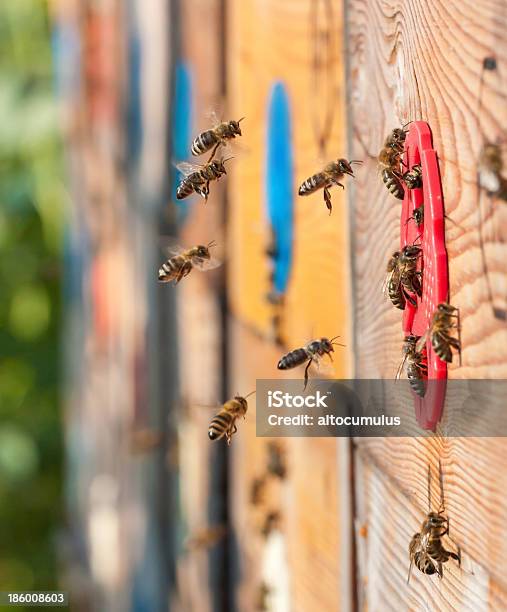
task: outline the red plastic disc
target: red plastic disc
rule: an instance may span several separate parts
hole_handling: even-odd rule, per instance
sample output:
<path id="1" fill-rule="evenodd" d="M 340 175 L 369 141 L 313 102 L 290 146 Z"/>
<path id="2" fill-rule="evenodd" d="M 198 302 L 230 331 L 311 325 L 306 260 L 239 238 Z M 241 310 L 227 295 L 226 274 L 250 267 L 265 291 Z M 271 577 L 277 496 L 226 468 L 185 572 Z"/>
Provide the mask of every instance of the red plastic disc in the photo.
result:
<path id="1" fill-rule="evenodd" d="M 421 266 L 422 272 L 422 297 L 417 299 L 417 308 L 407 302 L 403 317 L 403 332 L 407 335 L 423 336 L 428 329 L 437 305 L 448 300 L 448 260 L 445 245 L 445 223 L 443 199 L 437 154 L 433 148 L 430 127 L 425 121 L 412 122 L 405 143 L 404 163 L 411 169 L 419 163 L 422 170 L 422 188 L 406 189 L 402 209 L 400 232 L 400 248 L 412 243 L 421 244 L 422 248 Z M 428 368 L 428 379 L 425 397 L 421 398 L 414 393 L 415 408 L 417 420 L 423 429 L 434 430 L 442 415 L 446 395 L 447 364 L 436 355 L 428 338 L 426 345 Z M 413 218 L 414 209 L 424 205 L 424 219 L 422 224 L 418 226 Z"/>

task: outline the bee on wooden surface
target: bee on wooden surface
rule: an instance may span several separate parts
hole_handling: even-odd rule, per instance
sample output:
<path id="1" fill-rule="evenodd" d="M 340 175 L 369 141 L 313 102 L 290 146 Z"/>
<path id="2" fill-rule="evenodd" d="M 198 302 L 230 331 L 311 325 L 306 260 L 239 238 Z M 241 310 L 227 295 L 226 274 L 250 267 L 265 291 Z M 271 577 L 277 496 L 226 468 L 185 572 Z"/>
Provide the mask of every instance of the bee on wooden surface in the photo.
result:
<path id="1" fill-rule="evenodd" d="M 329 189 L 334 185 L 344 188 L 344 185 L 340 182 L 343 178 L 345 174 L 354 177 L 352 164 L 359 164 L 363 162 L 356 160 L 349 161 L 342 158 L 327 164 L 322 171 L 313 175 L 303 182 L 299 188 L 299 196 L 306 196 L 311 194 L 320 189 L 324 189 L 324 200 L 330 215 L 332 211 L 331 197 Z"/>
<path id="2" fill-rule="evenodd" d="M 461 332 L 459 313 L 459 309 L 447 303 L 440 303 L 433 315 L 432 321 L 428 330 L 424 336 L 419 339 L 417 351 L 425 343 L 428 335 L 429 335 L 433 349 L 438 357 L 446 362 L 451 363 L 453 358 L 452 349 L 458 351 L 461 365 L 461 340 L 451 335 L 453 329 L 457 329 L 459 337 Z"/>
<path id="3" fill-rule="evenodd" d="M 225 536 L 227 532 L 227 527 L 223 524 L 217 524 L 219 525 L 212 526 L 197 530 L 189 538 L 186 543 L 186 549 L 189 551 L 193 551 L 206 550 L 211 548 L 220 542 Z"/>
<path id="4" fill-rule="evenodd" d="M 403 288 L 409 292 L 414 293 L 420 297 L 422 296 L 422 288 L 420 278 L 421 274 L 417 269 L 418 261 L 422 254 L 422 249 L 418 246 L 413 244 L 411 245 L 406 245 L 401 251 L 398 261 L 398 265 L 400 276 L 400 281 Z"/>
<path id="5" fill-rule="evenodd" d="M 419 533 L 414 534 L 409 545 L 409 554 L 410 562 L 407 583 L 409 583 L 413 564 L 423 573 L 429 575 L 438 574 L 439 578 L 443 578 L 443 564 L 447 562 L 452 558 L 461 566 L 461 548 L 449 537 L 449 521 L 445 513 L 441 465 L 439 461 L 440 489 L 441 500 L 438 512 L 431 511 L 431 470 L 428 466 L 428 514 L 423 522 Z M 450 551 L 445 548 L 443 541 L 445 535 L 456 546 L 457 552 Z"/>
<path id="6" fill-rule="evenodd" d="M 428 372 L 426 363 L 423 352 L 417 351 L 417 343 L 420 337 L 410 334 L 405 339 L 402 350 L 403 354 L 403 359 L 396 375 L 396 381 L 400 378 L 402 372 L 406 365 L 407 376 L 410 386 L 415 393 L 421 397 L 425 396 L 425 382 Z"/>
<path id="7" fill-rule="evenodd" d="M 250 502 L 253 506 L 257 506 L 261 505 L 265 500 L 266 479 L 265 476 L 254 478 L 251 484 L 250 491 Z"/>
<path id="8" fill-rule="evenodd" d="M 507 181 L 502 174 L 504 166 L 502 151 L 499 145 L 491 143 L 487 143 L 482 150 L 479 161 L 479 181 L 480 187 L 484 189 L 490 196 L 497 197 L 507 202 Z"/>
<path id="9" fill-rule="evenodd" d="M 232 436 L 237 432 L 236 420 L 240 417 L 246 418 L 246 414 L 248 407 L 246 399 L 256 391 L 254 391 L 244 397 L 237 395 L 223 404 L 220 410 L 211 421 L 208 430 L 208 437 L 212 440 L 218 440 L 225 436 L 228 445 L 230 445 Z"/>
<path id="10" fill-rule="evenodd" d="M 176 196 L 178 200 L 184 199 L 195 192 L 207 201 L 209 194 L 209 186 L 211 181 L 219 180 L 222 176 L 227 174 L 225 166 L 225 162 L 232 158 L 230 158 L 220 160 L 216 159 L 203 165 L 197 165 L 184 162 L 176 165 L 177 169 L 183 174 L 183 178 L 179 184 L 176 191 Z"/>
<path id="11" fill-rule="evenodd" d="M 384 183 L 389 192 L 397 198 L 403 200 L 405 194 L 405 190 L 401 179 L 402 177 L 401 167 L 403 164 L 401 157 L 403 153 L 404 142 L 406 138 L 406 130 L 403 128 L 396 128 L 390 132 L 385 141 L 383 147 L 379 153 L 378 158 L 379 167 L 382 171 L 381 175 Z"/>
<path id="12" fill-rule="evenodd" d="M 158 274 L 158 281 L 164 283 L 174 281 L 174 285 L 177 284 L 195 268 L 201 271 L 209 270 L 217 267 L 222 264 L 219 260 L 212 258 L 209 249 L 216 244 L 212 240 L 207 246 L 203 245 L 199 245 L 186 249 L 182 247 L 174 247 L 169 249 L 172 255 L 159 269 Z"/>
<path id="13" fill-rule="evenodd" d="M 238 120 L 224 121 L 219 121 L 215 113 L 211 113 L 215 126 L 200 133 L 194 140 L 191 147 L 191 151 L 194 156 L 202 155 L 212 149 L 212 153 L 208 161 L 212 160 L 220 145 L 224 145 L 229 141 L 237 137 L 242 135 L 240 124 L 244 117 Z"/>
<path id="14" fill-rule="evenodd" d="M 403 179 L 408 189 L 414 189 L 422 187 L 422 169 L 420 165 L 414 165 L 411 170 L 403 174 Z"/>
<path id="15" fill-rule="evenodd" d="M 308 372 L 309 368 L 312 363 L 318 363 L 319 359 L 325 355 L 328 355 L 332 361 L 331 353 L 334 352 L 334 345 L 345 346 L 334 341 L 340 336 L 329 339 L 324 337 L 310 341 L 306 346 L 291 351 L 282 357 L 278 363 L 277 368 L 281 370 L 286 370 L 294 368 L 308 361 L 304 374 L 304 388 L 305 390 L 308 382 Z"/>
<path id="16" fill-rule="evenodd" d="M 282 479 L 286 478 L 287 472 L 285 453 L 283 447 L 277 442 L 270 442 L 267 446 L 267 472 L 272 475 Z"/>

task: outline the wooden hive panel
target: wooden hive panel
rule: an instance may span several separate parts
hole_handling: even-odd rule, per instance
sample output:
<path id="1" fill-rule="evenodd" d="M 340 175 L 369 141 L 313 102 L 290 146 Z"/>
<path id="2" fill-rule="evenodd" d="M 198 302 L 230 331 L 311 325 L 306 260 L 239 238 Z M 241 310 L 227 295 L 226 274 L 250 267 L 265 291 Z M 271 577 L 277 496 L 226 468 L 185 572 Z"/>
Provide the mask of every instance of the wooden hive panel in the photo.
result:
<path id="1" fill-rule="evenodd" d="M 284 312 L 283 333 L 288 344 L 296 346 L 306 342 L 311 335 L 341 335 L 350 346 L 348 285 L 349 281 L 347 214 L 344 195 L 339 188 L 332 189 L 333 215 L 328 215 L 321 192 L 305 198 L 297 196 L 298 186 L 321 167 L 325 161 L 345 155 L 343 68 L 340 49 L 342 16 L 340 2 L 275 1 L 268 3 L 257 0 L 228 3 L 228 95 L 231 117 L 245 116 L 242 144 L 246 150 L 233 166 L 228 186 L 229 204 L 229 243 L 231 256 L 228 272 L 231 305 L 236 317 L 269 336 L 272 310 L 265 298 L 269 290 L 269 266 L 265 251 L 269 241 L 269 229 L 266 217 L 265 190 L 266 124 L 271 88 L 276 81 L 283 82 L 288 93 L 292 126 L 292 146 L 294 161 L 294 218 L 295 232 L 293 265 Z M 319 6 L 319 29 L 330 24 L 330 57 L 324 72 L 331 85 L 322 85 L 323 96 L 314 87 L 315 70 L 311 64 L 317 37 L 312 34 L 313 13 Z M 325 132 L 326 150 L 321 159 L 314 125 L 315 121 L 329 126 Z M 336 360 L 335 373 L 342 376 L 347 372 L 347 349 Z M 328 23 L 324 17 L 326 9 L 331 11 L 332 20 Z M 332 121 L 326 123 L 328 108 L 332 110 Z M 346 189 L 352 183 L 346 179 Z"/>
<path id="2" fill-rule="evenodd" d="M 462 321 L 463 367 L 450 366 L 450 378 L 504 377 L 507 370 L 506 324 L 492 309 L 505 310 L 507 292 L 501 263 L 507 254 L 501 235 L 507 223 L 503 204 L 485 196 L 477 187 L 477 163 L 483 142 L 502 138 L 505 105 L 506 13 L 501 2 L 478 6 L 435 0 L 426 3 L 364 0 L 348 0 L 346 6 L 349 59 L 352 155 L 369 159 L 357 181 L 351 220 L 353 228 L 356 374 L 362 378 L 393 377 L 399 364 L 402 337 L 400 315 L 383 299 L 380 289 L 388 256 L 399 244 L 400 204 L 386 191 L 377 173 L 375 158 L 388 131 L 414 119 L 429 121 L 440 163 L 447 221 L 446 237 L 450 266 L 450 302 L 460 308 Z M 435 438 L 359 440 L 356 473 L 357 507 L 367 517 L 369 557 L 365 559 L 363 542 L 358 546 L 359 574 L 364 603 L 372 610 L 408 609 L 483 610 L 505 608 L 505 582 L 500 569 L 505 565 L 504 529 L 507 504 L 500 493 L 506 487 L 497 466 L 505 461 L 507 448 L 503 439 Z M 435 468 L 439 456 L 444 463 L 448 511 L 456 538 L 463 547 L 464 565 L 471 564 L 475 575 L 452 572 L 440 583 L 420 575 L 406 588 L 407 545 L 426 509 L 426 472 L 429 461 Z M 453 419 L 460 420 L 463 407 L 450 395 L 446 414 L 439 434 L 452 432 Z M 482 61 L 488 55 L 497 56 L 498 70 L 482 73 Z"/>

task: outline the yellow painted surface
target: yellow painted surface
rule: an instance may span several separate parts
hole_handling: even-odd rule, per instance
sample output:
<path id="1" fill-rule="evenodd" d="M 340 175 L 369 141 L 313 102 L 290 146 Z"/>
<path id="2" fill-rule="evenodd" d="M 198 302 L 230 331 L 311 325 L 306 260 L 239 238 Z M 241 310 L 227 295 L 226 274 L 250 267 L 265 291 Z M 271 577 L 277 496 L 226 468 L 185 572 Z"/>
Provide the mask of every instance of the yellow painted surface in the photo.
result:
<path id="1" fill-rule="evenodd" d="M 342 58 L 341 2 L 329 2 L 246 0 L 228 3 L 228 113 L 232 118 L 247 117 L 243 123 L 242 152 L 234 162 L 228 181 L 229 213 L 229 299 L 234 316 L 268 337 L 273 308 L 265 298 L 269 290 L 269 261 L 264 252 L 270 239 L 265 196 L 266 125 L 271 88 L 276 81 L 284 82 L 290 99 L 294 169 L 295 246 L 291 278 L 283 312 L 282 331 L 288 348 L 300 346 L 314 336 L 341 336 L 348 349 L 340 349 L 335 364 L 335 375 L 344 377 L 349 371 L 348 355 L 351 345 L 349 291 L 349 252 L 346 195 L 338 187 L 332 190 L 333 214 L 329 217 L 321 192 L 304 198 L 297 195 L 299 185 L 323 166 L 326 161 L 346 155 L 344 120 L 344 84 Z M 318 20 L 321 28 L 329 25 L 323 17 L 325 4 L 331 7 L 333 18 L 330 30 L 330 54 L 316 74 L 311 62 L 317 43 L 322 54 L 323 36 L 312 33 L 314 15 L 311 9 L 320 6 Z M 326 153 L 320 151 L 314 126 L 315 122 L 325 125 L 328 108 L 333 112 L 332 123 L 326 134 Z"/>

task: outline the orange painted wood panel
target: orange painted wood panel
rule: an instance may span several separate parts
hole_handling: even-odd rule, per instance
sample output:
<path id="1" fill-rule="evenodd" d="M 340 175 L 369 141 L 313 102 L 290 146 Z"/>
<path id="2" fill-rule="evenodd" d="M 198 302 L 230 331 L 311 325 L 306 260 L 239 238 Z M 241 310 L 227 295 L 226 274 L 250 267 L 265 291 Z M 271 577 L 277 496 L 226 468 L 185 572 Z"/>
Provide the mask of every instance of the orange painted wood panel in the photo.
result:
<path id="1" fill-rule="evenodd" d="M 292 126 L 292 145 L 294 161 L 294 256 L 291 277 L 282 313 L 282 337 L 292 347 L 304 344 L 311 336 L 340 334 L 349 348 L 341 349 L 335 365 L 335 375 L 344 375 L 348 370 L 350 343 L 349 250 L 346 198 L 338 187 L 332 190 L 333 214 L 329 217 L 321 192 L 305 198 L 297 196 L 297 189 L 304 180 L 322 168 L 325 162 L 346 155 L 344 120 L 344 69 L 341 49 L 342 35 L 341 2 L 277 1 L 246 0 L 228 3 L 228 90 L 229 116 L 238 118 L 245 115 L 241 143 L 245 150 L 234 162 L 228 181 L 229 219 L 229 300 L 235 316 L 268 337 L 272 337 L 271 322 L 274 308 L 265 300 L 269 290 L 269 264 L 265 252 L 271 238 L 266 213 L 265 174 L 268 106 L 273 83 L 281 81 L 288 92 Z M 347 190 L 352 181 L 345 180 Z"/>

